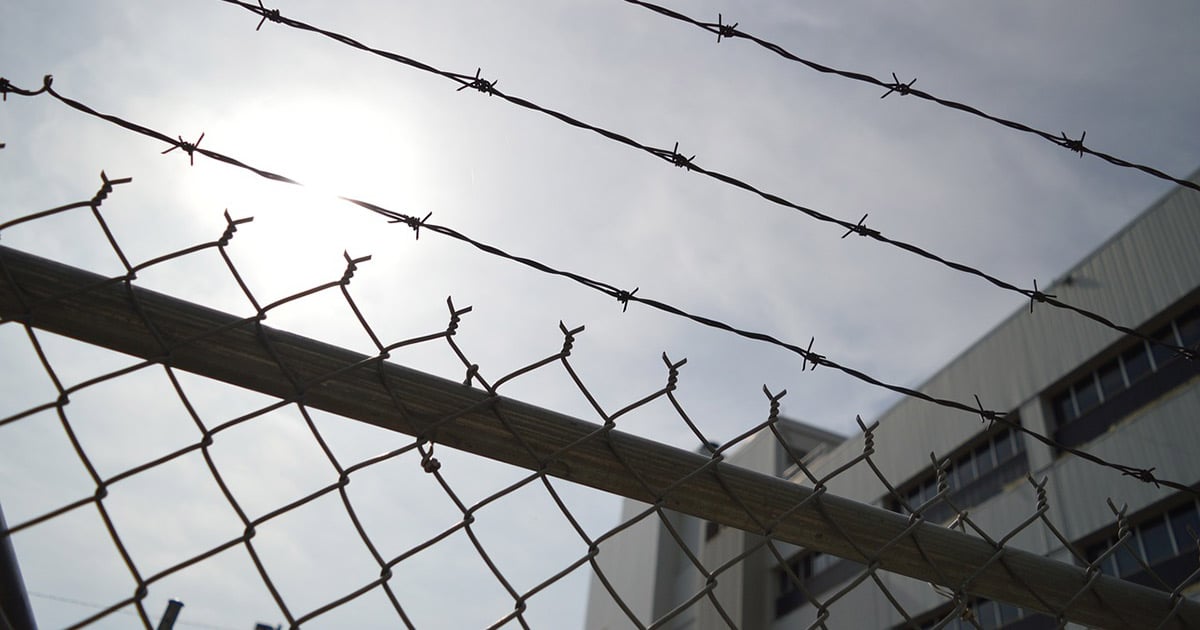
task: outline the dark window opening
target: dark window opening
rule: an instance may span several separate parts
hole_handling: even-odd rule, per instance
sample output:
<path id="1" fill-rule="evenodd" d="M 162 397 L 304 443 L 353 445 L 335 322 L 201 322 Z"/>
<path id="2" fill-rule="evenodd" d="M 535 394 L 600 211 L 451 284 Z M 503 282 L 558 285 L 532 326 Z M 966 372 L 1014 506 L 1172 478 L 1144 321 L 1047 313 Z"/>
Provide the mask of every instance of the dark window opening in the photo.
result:
<path id="1" fill-rule="evenodd" d="M 1195 306 L 1178 319 L 1176 321 L 1176 325 L 1182 346 L 1193 349 L 1200 349 L 1196 346 L 1200 345 L 1200 306 Z"/>
<path id="2" fill-rule="evenodd" d="M 1073 387 L 1077 408 L 1080 415 L 1083 415 L 1099 404 L 1101 400 L 1099 390 L 1096 385 L 1096 381 L 1091 373 L 1086 379 L 1078 383 Z"/>
<path id="3" fill-rule="evenodd" d="M 1100 368 L 1097 374 L 1101 392 L 1105 398 L 1109 398 L 1124 390 L 1126 386 L 1119 361 L 1115 359 Z"/>
<path id="4" fill-rule="evenodd" d="M 1198 552 L 1195 536 L 1200 536 L 1200 514 L 1196 510 L 1194 505 L 1189 503 L 1171 511 L 1168 516 L 1174 541 L 1180 552 Z"/>
<path id="5" fill-rule="evenodd" d="M 775 617 L 779 618 L 798 608 L 813 598 L 832 589 L 857 575 L 863 568 L 862 564 L 836 556 L 817 552 L 802 551 L 787 561 L 786 566 L 777 568 L 777 589 L 775 603 Z"/>
<path id="6" fill-rule="evenodd" d="M 777 443 L 776 454 L 775 476 L 780 477 L 787 478 L 799 469 L 799 461 L 803 459 L 808 453 L 803 450 L 791 447 L 786 447 L 781 443 Z"/>
<path id="7" fill-rule="evenodd" d="M 946 498 L 960 508 L 965 509 L 978 505 L 993 496 L 1000 493 L 1009 482 L 1023 477 L 1029 469 L 1021 435 L 1012 429 L 1005 428 L 981 438 L 972 449 L 954 458 L 950 463 L 946 476 L 948 493 Z M 937 470 L 925 473 L 899 490 L 904 502 L 894 498 L 888 503 L 891 510 L 904 513 L 917 509 L 925 502 L 937 495 Z M 942 522 L 953 516 L 953 508 L 943 500 L 930 506 L 922 514 L 929 522 Z"/>
<path id="8" fill-rule="evenodd" d="M 1130 386 L 1152 372 L 1152 369 L 1145 343 L 1139 343 L 1134 347 L 1122 355 L 1122 360 Z"/>
<path id="9" fill-rule="evenodd" d="M 1053 411 L 1060 424 L 1066 423 L 1079 417 L 1075 410 L 1074 403 L 1070 389 L 1053 398 L 1052 405 Z"/>
<path id="10" fill-rule="evenodd" d="M 1054 439 L 1065 447 L 1079 446 L 1103 434 L 1113 425 L 1163 394 L 1200 373 L 1200 362 L 1182 361 L 1177 351 L 1137 338 L 1121 353 L 1096 369 L 1085 374 L 1049 397 L 1049 407 L 1056 424 Z M 1195 306 L 1176 319 L 1156 329 L 1149 337 L 1172 346 L 1195 346 L 1200 335 L 1200 306 Z"/>
<path id="11" fill-rule="evenodd" d="M 1083 556 L 1093 563 L 1102 557 L 1097 566 L 1102 573 L 1154 588 L 1162 588 L 1159 580 L 1169 585 L 1179 585 L 1190 577 L 1195 579 L 1197 545 L 1193 535 L 1200 534 L 1200 511 L 1194 499 L 1169 511 L 1160 511 L 1142 519 L 1128 529 L 1128 535 L 1118 546 L 1115 532 L 1107 538 L 1087 546 Z"/>
<path id="12" fill-rule="evenodd" d="M 1159 344 L 1151 344 L 1151 354 L 1155 364 L 1156 369 L 1160 370 L 1175 357 L 1176 351 Z M 1157 342 L 1168 344 L 1175 345 L 1177 341 L 1174 334 L 1173 326 L 1169 324 L 1154 332 L 1151 336 Z"/>

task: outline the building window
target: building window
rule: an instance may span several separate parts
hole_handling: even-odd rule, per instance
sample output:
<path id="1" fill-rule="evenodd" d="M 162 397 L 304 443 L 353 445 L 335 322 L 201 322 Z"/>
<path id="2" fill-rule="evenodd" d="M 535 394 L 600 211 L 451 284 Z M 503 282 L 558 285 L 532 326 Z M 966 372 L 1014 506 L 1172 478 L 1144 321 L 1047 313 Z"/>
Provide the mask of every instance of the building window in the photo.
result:
<path id="1" fill-rule="evenodd" d="M 779 618 L 798 608 L 809 600 L 847 581 L 863 569 L 862 564 L 825 553 L 803 551 L 789 559 L 786 565 L 791 574 L 781 566 L 776 571 L 776 585 L 775 616 Z"/>
<path id="2" fill-rule="evenodd" d="M 1159 510 L 1139 520 L 1129 528 L 1129 535 L 1124 544 L 1099 562 L 1098 567 L 1102 573 L 1156 588 L 1161 588 L 1154 575 L 1170 586 L 1175 586 L 1192 575 L 1195 569 L 1195 556 L 1198 550 L 1194 536 L 1200 534 L 1200 507 L 1194 499 L 1168 510 Z M 1114 531 L 1109 536 L 1085 547 L 1084 555 L 1090 563 L 1095 563 L 1117 542 Z M 1143 563 L 1149 567 L 1150 571 L 1143 567 Z"/>
<path id="3" fill-rule="evenodd" d="M 1200 304 L 1191 309 L 1176 321 L 1176 328 L 1179 335 L 1182 346 L 1189 348 L 1196 349 L 1200 344 Z"/>
<path id="4" fill-rule="evenodd" d="M 1094 370 L 1082 375 L 1049 397 L 1049 407 L 1056 423 L 1055 440 L 1066 447 L 1074 447 L 1087 442 L 1104 433 L 1109 427 L 1167 391 L 1200 373 L 1200 364 L 1180 360 L 1179 354 L 1160 344 L 1153 344 L 1141 339 L 1134 339 L 1118 354 Z M 1157 329 L 1148 336 L 1164 344 L 1193 348 L 1200 342 L 1200 306 L 1194 306 L 1180 316 Z"/>
<path id="5" fill-rule="evenodd" d="M 960 508 L 965 509 L 979 504 L 1002 491 L 1006 484 L 1025 475 L 1028 467 L 1022 436 L 1013 429 L 1005 428 L 983 436 L 961 453 L 952 459 L 947 470 L 948 499 Z M 909 508 L 915 509 L 937 494 L 937 470 L 931 470 L 901 488 L 900 492 Z M 952 517 L 955 511 L 947 502 L 939 502 L 926 509 L 922 514 L 927 521 L 942 522 Z M 889 506 L 893 511 L 907 513 L 905 505 L 894 498 Z"/>

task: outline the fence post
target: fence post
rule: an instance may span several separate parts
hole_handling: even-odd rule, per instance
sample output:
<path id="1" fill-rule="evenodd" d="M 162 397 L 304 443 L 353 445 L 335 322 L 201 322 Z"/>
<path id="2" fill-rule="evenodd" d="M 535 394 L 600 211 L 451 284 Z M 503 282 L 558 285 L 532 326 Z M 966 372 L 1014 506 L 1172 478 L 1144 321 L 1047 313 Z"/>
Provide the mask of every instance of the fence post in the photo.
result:
<path id="1" fill-rule="evenodd" d="M 2 507 L 0 507 L 0 622 L 4 623 L 4 628 L 11 628 L 15 630 L 36 629 L 36 626 L 16 556 L 4 517 Z"/>
<path id="2" fill-rule="evenodd" d="M 169 600 L 156 630 L 173 630 L 176 621 L 184 605 L 182 601 L 173 599 Z"/>

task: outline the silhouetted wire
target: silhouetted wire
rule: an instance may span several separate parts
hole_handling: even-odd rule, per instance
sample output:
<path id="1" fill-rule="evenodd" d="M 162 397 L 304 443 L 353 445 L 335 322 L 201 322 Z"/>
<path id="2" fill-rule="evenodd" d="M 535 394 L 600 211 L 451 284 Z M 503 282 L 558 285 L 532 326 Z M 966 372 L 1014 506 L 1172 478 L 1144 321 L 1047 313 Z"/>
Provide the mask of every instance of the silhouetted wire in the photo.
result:
<path id="1" fill-rule="evenodd" d="M 387 218 L 391 223 L 402 223 L 413 229 L 417 239 L 423 229 L 459 240 L 487 253 L 521 264 L 547 274 L 564 277 L 614 298 L 627 308 L 628 302 L 637 302 L 658 310 L 743 337 L 781 347 L 802 357 L 806 366 L 825 366 L 877 387 L 944 407 L 976 415 L 986 422 L 999 422 L 1061 452 L 1069 453 L 1098 465 L 1115 470 L 1140 481 L 1191 493 L 1200 496 L 1200 491 L 1175 481 L 1160 479 L 1153 474 L 1154 468 L 1146 469 L 1108 461 L 1091 453 L 1063 445 L 1052 438 L 1022 426 L 1019 422 L 1008 419 L 1006 413 L 984 408 L 977 398 L 974 406 L 960 401 L 937 397 L 906 387 L 885 382 L 854 368 L 842 365 L 812 350 L 812 340 L 807 348 L 783 341 L 769 334 L 742 329 L 650 298 L 636 296 L 638 289 L 630 291 L 576 273 L 555 268 L 539 261 L 509 253 L 497 247 L 474 239 L 451 228 L 429 223 L 430 214 L 420 218 L 402 213 L 368 202 L 344 196 L 339 198 Z M 165 134 L 109 114 L 103 114 L 77 101 L 63 96 L 53 89 L 51 76 L 46 76 L 42 90 L 32 91 L 10 89 L 11 92 L 29 96 L 47 93 L 70 107 L 105 120 L 126 129 L 167 143 L 186 152 L 191 156 L 197 153 L 223 163 L 241 168 L 273 181 L 303 186 L 301 182 L 273 172 L 254 167 L 231 157 L 179 140 L 174 140 Z"/>
<path id="2" fill-rule="evenodd" d="M 1056 296 L 1036 289 L 1025 289 L 969 265 L 950 260 L 911 243 L 885 236 L 880 231 L 865 226 L 865 216 L 856 223 L 834 217 L 794 202 L 729 175 L 702 167 L 694 162 L 695 156 L 685 157 L 678 152 L 678 142 L 671 150 L 655 148 L 616 132 L 582 121 L 564 113 L 540 105 L 520 97 L 503 93 L 496 86 L 498 82 L 481 78 L 479 69 L 472 75 L 452 73 L 397 53 L 371 47 L 345 35 L 327 30 L 279 14 L 278 9 L 270 9 L 239 0 L 220 0 L 246 9 L 266 20 L 321 35 L 351 47 L 395 62 L 449 79 L 459 84 L 458 90 L 470 88 L 530 110 L 542 113 L 571 126 L 591 131 L 618 143 L 641 150 L 675 165 L 752 193 L 774 204 L 797 211 L 819 221 L 834 224 L 846 230 L 842 238 L 853 233 L 893 246 L 956 271 L 981 278 L 999 288 L 1016 293 L 1036 302 L 1067 310 L 1120 332 L 1166 347 L 1190 360 L 1200 360 L 1200 352 L 1154 339 L 1146 334 L 1119 324 L 1097 313 L 1058 300 Z M 909 85 L 898 83 L 886 86 L 905 94 L 912 92 Z M 1081 141 L 1066 141 L 1072 150 L 1083 150 Z"/>
<path id="3" fill-rule="evenodd" d="M 108 607 L 103 605 L 78 599 L 40 592 L 32 591 L 28 591 L 29 596 L 95 609 L 103 609 Z M 185 620 L 175 620 L 174 626 L 186 626 L 212 630 L 237 630 L 228 626 L 221 626 L 204 623 Z M 113 611 L 118 614 L 123 614 L 129 616 L 136 616 L 134 612 L 123 609 Z"/>
<path id="4" fill-rule="evenodd" d="M 982 118 L 1012 129 L 1040 137 L 1056 145 L 1081 154 L 1090 154 L 1114 165 L 1138 170 L 1158 178 L 1189 188 L 1200 191 L 1200 184 L 1173 176 L 1150 166 L 1128 161 L 1112 155 L 1083 146 L 1083 133 L 1078 140 L 1072 140 L 1063 133 L 1057 135 L 1011 120 L 990 114 L 970 105 L 938 97 L 913 87 L 915 79 L 905 84 L 893 75 L 893 81 L 889 82 L 864 73 L 843 70 L 824 65 L 798 56 L 779 45 L 738 29 L 736 24 L 725 24 L 721 15 L 716 23 L 701 21 L 675 10 L 642 0 L 622 0 L 627 3 L 639 6 L 663 16 L 698 27 L 718 36 L 718 41 L 723 38 L 744 38 L 788 60 L 799 63 L 813 70 L 865 83 L 889 90 L 883 97 L 895 92 L 904 95 L 909 95 Z"/>

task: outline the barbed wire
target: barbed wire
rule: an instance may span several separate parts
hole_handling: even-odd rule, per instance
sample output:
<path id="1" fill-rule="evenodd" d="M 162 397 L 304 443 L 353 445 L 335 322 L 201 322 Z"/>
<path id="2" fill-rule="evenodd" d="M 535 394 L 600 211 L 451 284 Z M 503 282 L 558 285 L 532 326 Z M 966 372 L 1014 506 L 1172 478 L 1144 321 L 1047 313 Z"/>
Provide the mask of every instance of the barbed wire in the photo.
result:
<path id="1" fill-rule="evenodd" d="M 259 23 L 259 29 L 265 20 L 324 36 L 347 46 L 420 70 L 446 78 L 458 84 L 456 92 L 470 88 L 526 109 L 544 114 L 568 125 L 596 133 L 607 139 L 650 154 L 688 171 L 697 173 L 756 195 L 770 203 L 796 211 L 820 222 L 833 224 L 845 230 L 841 238 L 855 234 L 889 245 L 959 272 L 978 277 L 1001 289 L 1018 294 L 1030 300 L 1031 310 L 1034 303 L 1040 303 L 1072 312 L 1107 327 L 1157 345 L 1162 345 L 1190 360 L 1200 360 L 1200 352 L 1154 339 L 1130 327 L 1119 324 L 1100 314 L 1059 300 L 1056 295 L 1039 291 L 1035 280 L 1033 289 L 1024 288 L 972 266 L 949 259 L 914 244 L 886 236 L 880 230 L 867 227 L 865 214 L 858 222 L 851 222 L 789 200 L 779 195 L 759 188 L 745 181 L 721 172 L 705 168 L 695 162 L 696 154 L 688 157 L 679 152 L 678 141 L 671 150 L 654 147 L 612 130 L 583 121 L 560 111 L 543 106 L 521 97 L 505 93 L 496 88 L 498 81 L 481 78 L 482 69 L 478 67 L 473 75 L 449 72 L 398 53 L 372 47 L 346 35 L 321 28 L 280 14 L 279 9 L 266 9 L 259 0 L 258 6 L 241 0 L 219 0 L 243 8 L 262 17 Z M 903 84 L 898 81 L 889 88 L 901 94 L 913 93 L 911 83 Z M 1063 136 L 1064 146 L 1076 151 L 1083 151 L 1082 139 L 1070 142 Z M 718 32 L 730 29 L 729 25 L 718 25 Z M 1200 190 L 1200 186 L 1188 183 L 1189 187 Z"/>
<path id="2" fill-rule="evenodd" d="M 389 584 L 399 563 L 461 531 L 472 543 L 463 547 L 476 553 L 513 603 L 513 610 L 490 627 L 499 627 L 511 622 L 530 627 L 525 616 L 528 600 L 581 566 L 590 565 L 600 582 L 631 622 L 639 628 L 647 627 L 621 598 L 596 560 L 600 545 L 643 519 L 658 519 L 691 566 L 703 576 L 703 586 L 695 594 L 648 627 L 661 627 L 701 600 L 709 602 L 725 625 L 737 627 L 732 610 L 723 604 L 717 592 L 718 580 L 753 553 L 768 552 L 792 586 L 803 592 L 818 612 L 813 627 L 826 627 L 831 608 L 862 583 L 873 582 L 907 627 L 917 627 L 917 618 L 901 604 L 880 575 L 900 547 L 913 545 L 938 576 L 936 583 L 944 586 L 955 607 L 942 617 L 939 628 L 960 617 L 975 625 L 984 625 L 971 616 L 973 606 L 965 594 L 974 593 L 988 573 L 1007 572 L 1015 589 L 1023 589 L 1040 608 L 1051 612 L 1061 627 L 1069 619 L 1077 602 L 1089 597 L 1099 600 L 1099 608 L 1110 608 L 1115 622 L 1128 622 L 1128 613 L 1117 603 L 1109 604 L 1100 588 L 1106 584 L 1097 567 L 1108 556 L 1137 545 L 1124 518 L 1124 508 L 1116 512 L 1118 535 L 1108 552 L 1091 562 L 1076 553 L 1071 542 L 1059 534 L 1047 517 L 1044 477 L 1040 482 L 1029 478 L 1039 498 L 1035 513 L 1001 536 L 990 536 L 970 519 L 966 506 L 954 505 L 946 482 L 950 460 L 932 460 L 937 471 L 938 493 L 913 509 L 903 529 L 880 547 L 866 543 L 857 535 L 861 529 L 895 525 L 884 520 L 857 523 L 842 520 L 838 498 L 829 493 L 827 483 L 853 466 L 868 466 L 888 490 L 888 495 L 904 503 L 904 499 L 871 459 L 876 447 L 872 433 L 878 424 L 867 425 L 859 420 L 864 436 L 862 453 L 821 477 L 812 474 L 799 454 L 790 447 L 775 425 L 779 418 L 779 401 L 787 392 L 773 393 L 763 387 L 771 408 L 766 420 L 721 446 L 713 446 L 690 419 L 674 394 L 679 370 L 687 360 L 674 361 L 663 354 L 668 373 L 666 385 L 614 412 L 605 411 L 583 384 L 568 361 L 574 336 L 583 330 L 559 324 L 564 337 L 562 350 L 492 380 L 453 340 L 460 316 L 471 309 L 457 308 L 448 300 L 450 322 L 444 331 L 385 345 L 370 327 L 347 288 L 359 265 L 370 258 L 345 255 L 346 267 L 339 280 L 330 281 L 262 306 L 246 285 L 225 250 L 238 227 L 251 219 L 233 219 L 227 212 L 225 232 L 217 240 L 170 253 L 132 265 L 98 211 L 116 185 L 127 183 L 129 178 L 111 179 L 102 171 L 100 188 L 92 199 L 28 215 L 0 224 L 0 231 L 59 212 L 86 207 L 92 209 L 107 239 L 123 266 L 124 274 L 78 289 L 75 293 L 86 294 L 101 286 L 115 287 L 137 316 L 124 319 L 138 329 L 139 319 L 151 340 L 145 361 L 68 387 L 61 383 L 32 330 L 41 306 L 68 297 L 60 294 L 27 301 L 24 292 L 32 283 L 15 281 L 6 257 L 0 252 L 0 281 L 7 281 L 23 312 L 15 318 L 0 318 L 0 323 L 14 322 L 25 327 L 41 364 L 54 385 L 57 397 L 54 401 L 0 420 L 0 427 L 28 418 L 35 412 L 51 409 L 57 414 L 95 487 L 96 493 L 0 532 L 0 539 L 17 532 L 30 530 L 72 509 L 91 504 L 101 513 L 106 531 L 136 583 L 134 594 L 84 620 L 81 624 L 100 620 L 133 605 L 144 627 L 150 628 L 150 619 L 143 607 L 150 587 L 231 547 L 243 547 L 252 558 L 253 568 L 290 625 L 296 628 L 369 592 L 383 590 L 402 625 L 416 627 Z M 223 495 L 237 515 L 242 534 L 152 574 L 140 570 L 103 504 L 111 486 L 140 473 L 198 451 Z M 114 475 L 101 477 L 72 431 L 66 407 L 74 393 L 140 369 L 160 364 L 202 436 L 200 441 Z M 306 614 L 293 602 L 288 603 L 253 547 L 256 530 L 278 517 L 327 495 L 338 495 L 356 531 L 380 570 L 378 575 L 325 602 L 305 602 Z M 222 432 L 278 408 L 292 405 L 300 412 L 305 425 L 336 473 L 337 480 L 252 520 L 240 506 L 209 453 L 215 437 L 220 438 Z M 472 530 L 478 511 L 524 487 L 541 483 L 587 547 L 586 554 L 532 587 L 521 592 L 491 558 Z M 371 539 L 347 493 L 351 475 L 370 466 L 406 455 L 419 457 L 420 470 L 434 478 L 462 518 L 457 524 L 397 555 L 386 557 Z M 624 310 L 632 301 L 700 324 L 787 349 L 803 358 L 803 368 L 823 366 L 838 370 L 869 384 L 979 416 L 982 420 L 1006 423 L 1046 444 L 1146 482 L 1196 492 L 1180 484 L 1155 478 L 1153 471 L 1109 463 L 1086 452 L 1061 447 L 1053 441 L 1012 422 L 1005 414 L 985 409 L 977 396 L 974 405 L 927 396 L 920 392 L 888 384 L 856 370 L 841 365 L 813 351 L 813 338 L 806 346 L 787 343 L 769 335 L 743 329 L 678 308 L 628 290 L 572 272 L 561 270 L 533 259 L 510 254 L 494 246 L 473 239 L 446 226 L 430 223 L 432 212 L 421 218 L 344 196 L 340 198 L 384 217 L 390 222 L 405 224 L 419 238 L 421 228 L 455 239 L 480 250 L 548 274 L 561 276 L 618 300 Z M 176 361 L 184 360 L 190 346 L 204 344 L 208 335 L 239 327 L 253 332 L 250 343 L 266 353 L 268 367 L 279 373 L 285 393 L 268 406 L 217 425 L 203 423 L 174 374 Z M 180 336 L 164 332 L 157 317 L 150 316 L 145 291 L 133 285 L 137 272 L 184 255 L 215 248 L 254 309 L 254 315 L 200 335 Z M 309 403 L 318 409 L 323 387 L 352 370 L 379 371 L 377 380 L 392 400 L 388 417 L 399 417 L 399 423 L 421 427 L 414 443 L 348 466 L 335 456 L 306 409 Z M 377 354 L 327 372 L 296 361 L 294 355 L 285 355 L 282 341 L 261 324 L 270 310 L 321 291 L 339 291 L 376 348 Z M 470 505 L 460 499 L 440 470 L 442 465 L 433 454 L 439 429 L 453 425 L 469 412 L 481 410 L 493 416 L 515 452 L 519 452 L 529 464 L 530 475 Z M 602 420 L 603 426 L 592 426 L 589 432 L 559 449 L 549 450 L 525 440 L 508 402 L 500 400 L 497 389 L 508 381 L 553 363 L 560 363 Z M 586 443 L 601 443 L 622 466 L 624 481 L 612 483 L 634 488 L 652 503 L 646 510 L 598 537 L 587 535 L 550 483 L 548 473 L 565 460 L 564 454 L 581 451 Z M 466 370 L 466 385 L 478 384 L 486 394 L 479 403 L 431 419 L 409 409 L 413 395 L 406 391 L 404 402 L 383 371 L 390 352 L 405 345 L 440 339 L 447 343 Z M 761 539 L 730 558 L 706 563 L 690 551 L 682 534 L 673 527 L 667 513 L 688 484 L 711 475 L 725 492 L 724 499 L 743 514 L 738 522 L 718 521 L 761 534 Z M 643 460 L 658 462 L 655 458 L 637 458 L 638 452 L 625 450 L 614 429 L 622 415 L 665 397 L 703 445 L 708 461 L 691 469 L 675 468 L 653 480 L 646 475 Z M 790 566 L 776 536 L 785 527 L 787 519 L 803 511 L 817 514 L 841 547 L 836 556 L 862 561 L 863 568 L 834 593 L 822 600 L 808 590 L 802 577 Z M 760 430 L 769 429 L 785 451 L 785 457 L 798 467 L 812 487 L 802 500 L 794 501 L 794 495 L 786 495 L 791 503 L 781 510 L 767 501 L 751 503 L 759 495 L 739 494 L 736 475 L 726 465 L 726 457 L 736 445 L 745 444 Z M 1014 537 L 1039 521 L 1046 524 L 1078 562 L 1085 564 L 1086 583 L 1061 587 L 1075 594 L 1068 599 L 1053 597 L 1039 589 L 1039 583 L 1020 578 L 1021 552 L 1008 544 Z M 972 534 L 989 547 L 989 554 L 963 563 L 971 567 L 965 577 L 960 572 L 951 580 L 942 570 L 956 571 L 955 560 L 929 553 L 928 523 L 922 514 L 941 502 L 950 506 L 956 514 L 954 525 Z M 7 81 L 3 81 L 4 90 L 31 96 L 46 91 L 68 106 L 168 144 L 165 154 L 178 149 L 193 162 L 196 154 L 238 167 L 276 182 L 304 185 L 290 178 L 257 168 L 218 152 L 200 148 L 203 132 L 192 142 L 178 135 L 174 138 L 151 129 L 99 112 L 54 92 L 48 79 L 41 90 L 35 92 L 11 90 Z M 1166 627 L 1170 621 L 1185 622 L 1184 606 L 1195 605 L 1181 595 L 1185 582 L 1172 589 L 1159 577 L 1154 576 L 1169 591 L 1172 608 L 1159 617 L 1159 627 Z M 459 86 L 494 95 L 496 82 L 482 79 L 478 70 L 474 77 L 457 75 L 469 82 Z M 675 149 L 660 155 L 680 167 L 691 168 L 694 157 L 686 158 Z M 870 237 L 873 231 L 865 225 L 865 216 L 842 236 L 854 233 Z M 277 11 L 260 6 L 263 12 L 259 28 L 267 21 L 282 21 Z M 1036 282 L 1029 303 L 1054 298 L 1038 291 Z M 782 496 L 779 487 L 764 486 L 760 494 Z M 85 309 L 72 315 L 77 319 L 91 316 Z M 1135 556 L 1140 564 L 1153 575 L 1153 569 Z"/>
<path id="3" fill-rule="evenodd" d="M 694 313 L 658 300 L 636 295 L 638 288 L 631 291 L 526 257 L 513 254 L 493 245 L 479 241 L 452 228 L 430 223 L 431 212 L 420 218 L 351 197 L 339 196 L 343 200 L 387 218 L 390 223 L 401 223 L 412 229 L 417 239 L 422 228 L 464 242 L 483 252 L 518 263 L 546 274 L 563 277 L 616 299 L 624 309 L 633 301 L 705 326 L 776 346 L 802 357 L 804 369 L 826 366 L 873 386 L 950 409 L 971 414 L 988 423 L 999 422 L 1025 434 L 1044 444 L 1146 483 L 1167 487 L 1200 495 L 1200 490 L 1175 481 L 1158 478 L 1154 473 L 1155 467 L 1143 468 L 1110 461 L 1089 452 L 1062 444 L 1053 438 L 1028 428 L 1008 418 L 1006 412 L 985 408 L 976 394 L 974 405 L 954 399 L 934 396 L 912 388 L 887 382 L 855 368 L 843 365 L 811 349 L 816 338 L 811 338 L 806 348 L 765 333 L 737 327 L 719 320 Z M 13 89 L 14 93 L 30 96 L 46 93 L 73 108 L 135 132 L 167 143 L 184 151 L 191 162 L 197 154 L 249 171 L 270 180 L 300 186 L 304 184 L 289 177 L 251 166 L 239 160 L 209 149 L 203 149 L 182 139 L 174 140 L 165 134 L 110 114 L 103 114 L 80 102 L 61 95 L 52 86 L 52 77 L 46 75 L 42 89 L 35 91 Z M 105 176 L 102 192 L 106 195 L 111 186 Z"/>
<path id="4" fill-rule="evenodd" d="M 1065 148 L 1082 156 L 1088 154 L 1117 166 L 1134 169 L 1181 186 L 1200 191 L 1200 185 L 1189 180 L 1173 176 L 1153 167 L 1129 161 L 1085 146 L 1086 131 L 1082 132 L 1078 139 L 1070 139 L 1064 131 L 1056 134 L 1035 128 L 1023 123 L 989 114 L 971 105 L 939 97 L 913 87 L 916 78 L 904 83 L 893 73 L 891 82 L 864 73 L 839 69 L 798 56 L 780 45 L 738 29 L 739 23 L 727 24 L 720 13 L 716 23 L 702 21 L 675 10 L 642 0 L 621 0 L 627 3 L 641 7 L 659 15 L 695 26 L 710 33 L 716 34 L 718 43 L 723 39 L 743 38 L 785 59 L 801 64 L 820 73 L 829 74 L 887 89 L 881 99 L 894 93 L 904 96 L 912 96 L 985 119 L 1005 127 L 1037 136 L 1057 146 Z"/>

